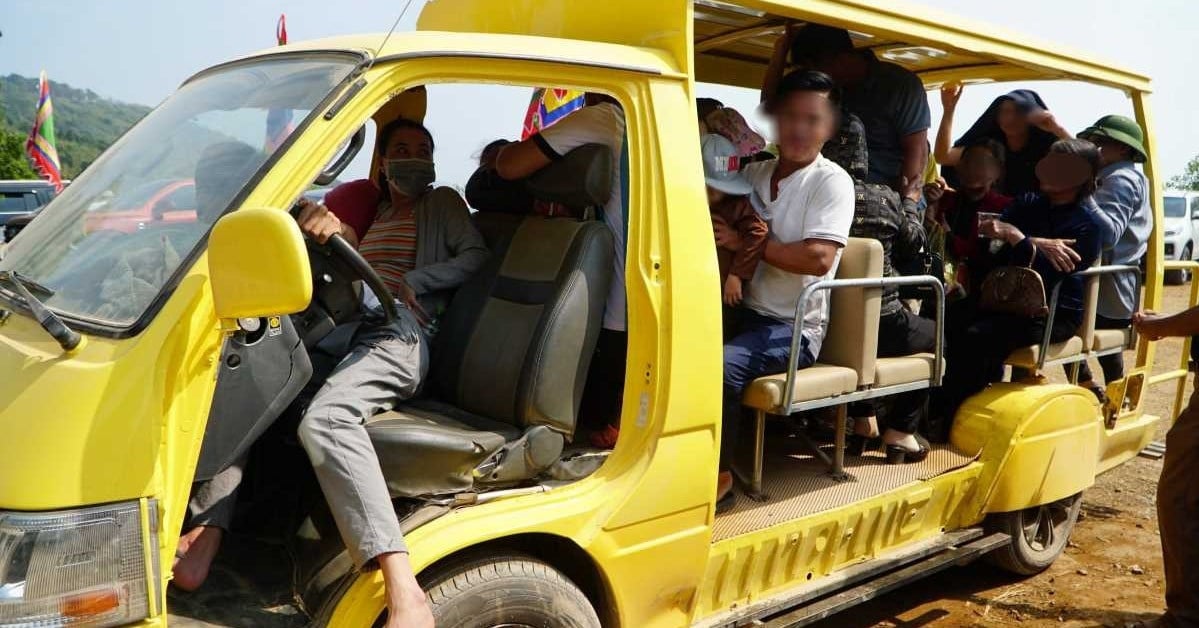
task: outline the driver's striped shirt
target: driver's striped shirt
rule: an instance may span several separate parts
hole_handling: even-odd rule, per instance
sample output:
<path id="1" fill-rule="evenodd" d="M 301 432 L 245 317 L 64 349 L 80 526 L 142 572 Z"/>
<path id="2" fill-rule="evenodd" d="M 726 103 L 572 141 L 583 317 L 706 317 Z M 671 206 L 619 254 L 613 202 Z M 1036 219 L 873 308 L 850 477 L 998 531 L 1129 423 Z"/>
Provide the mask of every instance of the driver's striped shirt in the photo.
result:
<path id="1" fill-rule="evenodd" d="M 410 213 L 406 216 L 400 216 L 388 205 L 383 205 L 359 245 L 359 252 L 394 294 L 398 293 L 405 274 L 415 268 L 417 249 L 417 229 L 415 213 Z"/>

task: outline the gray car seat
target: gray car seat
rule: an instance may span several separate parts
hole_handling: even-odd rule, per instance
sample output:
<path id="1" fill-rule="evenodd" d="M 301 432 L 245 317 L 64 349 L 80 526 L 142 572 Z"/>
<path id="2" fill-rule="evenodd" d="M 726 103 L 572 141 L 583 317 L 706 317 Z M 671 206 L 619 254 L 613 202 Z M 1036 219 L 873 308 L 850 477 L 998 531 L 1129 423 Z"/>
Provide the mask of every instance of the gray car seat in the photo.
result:
<path id="1" fill-rule="evenodd" d="M 613 238 L 605 224 L 596 221 L 480 213 L 474 217 L 494 255 L 486 267 L 459 290 L 444 315 L 432 351 L 432 364 L 424 389 L 431 395 L 370 419 L 367 426 L 393 497 L 439 495 L 513 484 L 535 477 L 558 459 L 566 442 L 573 437 L 583 387 L 600 328 L 612 268 Z M 559 199 L 571 180 L 578 181 L 573 201 L 596 207 L 607 201 L 607 192 L 592 185 L 599 169 L 611 175 L 611 154 L 588 147 L 591 157 L 583 177 L 576 160 L 568 169 L 552 163 L 538 178 L 553 181 Z"/>

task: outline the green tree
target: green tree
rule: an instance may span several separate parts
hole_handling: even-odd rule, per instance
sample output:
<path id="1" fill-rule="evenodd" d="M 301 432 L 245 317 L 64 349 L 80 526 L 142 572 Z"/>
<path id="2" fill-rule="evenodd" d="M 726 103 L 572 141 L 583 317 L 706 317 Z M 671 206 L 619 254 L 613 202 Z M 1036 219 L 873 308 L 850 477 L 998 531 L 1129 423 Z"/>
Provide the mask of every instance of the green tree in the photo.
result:
<path id="1" fill-rule="evenodd" d="M 18 134 L 0 128 L 0 179 L 30 179 L 38 177 L 29 163 L 24 150 L 24 144 L 25 138 Z"/>
<path id="2" fill-rule="evenodd" d="M 1185 168 L 1184 172 L 1171 178 L 1167 183 L 1170 189 L 1199 191 L 1199 155 L 1189 161 Z"/>

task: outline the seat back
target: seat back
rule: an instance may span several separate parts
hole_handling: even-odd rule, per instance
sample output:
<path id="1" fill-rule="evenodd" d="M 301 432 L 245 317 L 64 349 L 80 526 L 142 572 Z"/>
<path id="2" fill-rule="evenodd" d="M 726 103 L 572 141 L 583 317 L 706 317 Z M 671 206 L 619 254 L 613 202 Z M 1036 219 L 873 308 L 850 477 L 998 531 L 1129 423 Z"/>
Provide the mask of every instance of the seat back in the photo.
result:
<path id="1" fill-rule="evenodd" d="M 603 223 L 562 218 L 487 216 L 480 214 L 476 219 L 495 254 L 487 267 L 459 290 L 442 320 L 434 348 L 430 382 L 441 399 L 471 413 L 521 427 L 544 425 L 569 436 L 573 434 L 584 382 L 602 321 L 605 299 L 610 282 L 614 247 L 611 233 Z"/>
<path id="2" fill-rule="evenodd" d="M 830 322 L 818 358 L 821 363 L 853 368 L 859 375 L 859 386 L 874 384 L 882 289 L 876 288 L 841 288 L 831 291 Z M 836 275 L 836 279 L 882 278 L 884 252 L 880 241 L 869 238 L 850 238 L 843 250 Z"/>

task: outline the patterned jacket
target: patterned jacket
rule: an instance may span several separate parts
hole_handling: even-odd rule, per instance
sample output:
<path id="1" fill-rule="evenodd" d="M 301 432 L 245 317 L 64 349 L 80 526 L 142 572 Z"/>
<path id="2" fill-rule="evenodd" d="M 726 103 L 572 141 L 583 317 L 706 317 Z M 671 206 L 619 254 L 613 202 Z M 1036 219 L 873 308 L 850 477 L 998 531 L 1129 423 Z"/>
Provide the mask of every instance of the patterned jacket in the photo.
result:
<path id="1" fill-rule="evenodd" d="M 822 153 L 847 171 L 855 181 L 855 213 L 850 232 L 851 237 L 876 239 L 882 244 L 884 251 L 884 277 L 897 276 L 894 267 L 903 264 L 919 254 L 924 246 L 925 235 L 915 200 L 901 198 L 899 194 L 886 185 L 865 183 L 868 167 L 868 156 L 863 123 L 854 115 L 844 111 L 841 126 L 836 136 L 824 146 Z M 882 316 L 894 314 L 902 307 L 896 286 L 884 290 L 881 311 Z"/>

